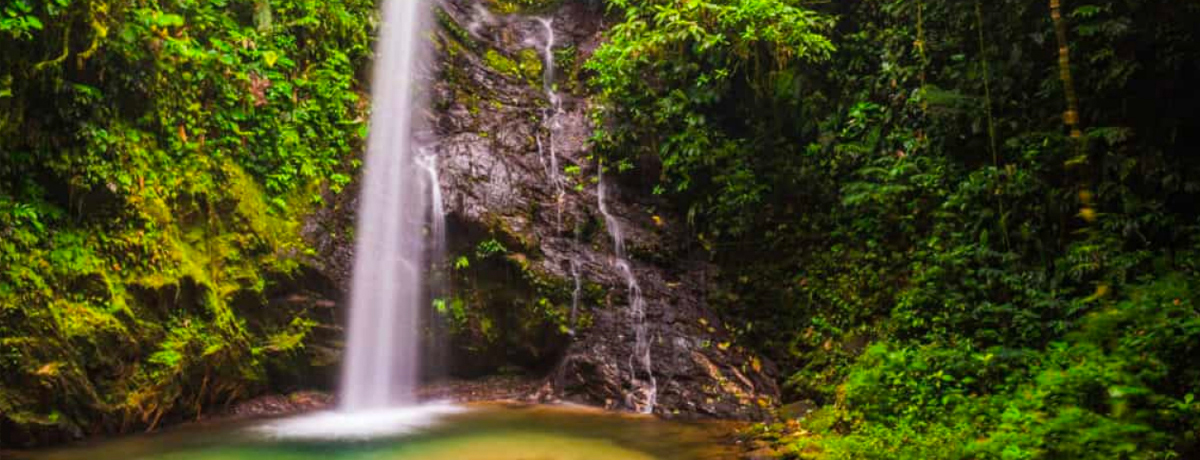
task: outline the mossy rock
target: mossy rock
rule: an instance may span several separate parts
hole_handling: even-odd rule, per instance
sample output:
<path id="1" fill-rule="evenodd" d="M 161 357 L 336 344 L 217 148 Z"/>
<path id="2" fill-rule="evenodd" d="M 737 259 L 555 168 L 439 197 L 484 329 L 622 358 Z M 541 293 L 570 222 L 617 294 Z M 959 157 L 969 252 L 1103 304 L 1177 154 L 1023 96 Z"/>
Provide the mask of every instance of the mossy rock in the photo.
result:
<path id="1" fill-rule="evenodd" d="M 478 43 L 472 38 L 465 28 L 464 30 L 443 8 L 439 7 L 435 9 L 435 14 L 438 25 L 453 39 L 448 41 L 454 41 L 469 49 L 474 50 L 478 48 Z"/>
<path id="2" fill-rule="evenodd" d="M 535 14 L 550 11 L 562 3 L 562 0 L 487 0 L 487 6 L 493 11 L 502 14 Z"/>
<path id="3" fill-rule="evenodd" d="M 514 59 L 494 49 L 489 49 L 484 55 L 484 59 L 489 68 L 506 77 L 528 82 L 531 86 L 540 87 L 542 83 L 543 73 L 543 64 L 536 49 L 527 48 L 519 51 Z"/>

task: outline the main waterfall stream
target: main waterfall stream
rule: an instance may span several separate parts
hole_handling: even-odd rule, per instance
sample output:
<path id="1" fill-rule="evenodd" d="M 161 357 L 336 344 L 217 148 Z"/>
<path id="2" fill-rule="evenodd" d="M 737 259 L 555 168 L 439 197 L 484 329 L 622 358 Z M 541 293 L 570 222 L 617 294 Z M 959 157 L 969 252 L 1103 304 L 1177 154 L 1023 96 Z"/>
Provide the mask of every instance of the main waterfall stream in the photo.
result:
<path id="1" fill-rule="evenodd" d="M 425 248 L 422 231 L 428 206 L 428 196 L 420 186 L 420 171 L 414 161 L 413 142 L 415 104 L 414 71 L 423 59 L 428 59 L 427 42 L 419 34 L 427 25 L 428 4 L 415 0 L 390 0 L 383 3 L 383 23 L 377 47 L 372 94 L 373 105 L 358 219 L 349 324 L 339 399 L 341 408 L 349 411 L 382 408 L 412 402 L 420 368 L 419 335 Z"/>
<path id="2" fill-rule="evenodd" d="M 458 412 L 460 408 L 447 404 L 419 404 L 414 393 L 421 380 L 422 362 L 421 330 L 428 301 L 426 277 L 433 257 L 441 257 L 445 239 L 436 158 L 413 138 L 423 128 L 417 114 L 424 112 L 424 97 L 418 97 L 416 70 L 425 67 L 431 57 L 429 42 L 422 34 L 429 26 L 430 3 L 420 0 L 387 0 L 383 2 L 381 33 L 378 40 L 372 82 L 372 111 L 357 224 L 349 319 L 337 410 L 269 424 L 261 428 L 272 436 L 290 438 L 363 438 L 401 434 L 430 425 L 446 414 Z"/>

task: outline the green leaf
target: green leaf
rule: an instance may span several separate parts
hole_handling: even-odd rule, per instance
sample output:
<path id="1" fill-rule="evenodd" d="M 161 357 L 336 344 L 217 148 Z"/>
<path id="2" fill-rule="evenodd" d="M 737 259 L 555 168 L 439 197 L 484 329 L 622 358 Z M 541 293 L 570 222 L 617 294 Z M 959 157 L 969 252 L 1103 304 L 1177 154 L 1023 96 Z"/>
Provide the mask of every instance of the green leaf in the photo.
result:
<path id="1" fill-rule="evenodd" d="M 184 19 L 182 16 L 174 14 L 165 14 L 157 17 L 155 20 L 155 25 L 162 27 L 178 27 L 184 25 Z"/>

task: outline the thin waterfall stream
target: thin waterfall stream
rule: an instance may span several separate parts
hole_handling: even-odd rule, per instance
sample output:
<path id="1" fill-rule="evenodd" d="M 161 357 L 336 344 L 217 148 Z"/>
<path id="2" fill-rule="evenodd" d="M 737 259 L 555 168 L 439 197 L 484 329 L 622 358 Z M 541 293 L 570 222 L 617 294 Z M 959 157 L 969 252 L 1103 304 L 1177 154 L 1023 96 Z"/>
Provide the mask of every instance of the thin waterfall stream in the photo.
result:
<path id="1" fill-rule="evenodd" d="M 563 110 L 561 96 L 556 92 L 554 48 L 556 41 L 553 25 L 553 19 L 543 18 L 535 18 L 541 25 L 546 34 L 541 51 L 543 59 L 543 91 L 546 97 L 548 105 L 543 111 L 543 123 L 547 131 L 547 139 L 543 142 L 539 134 L 537 138 L 539 153 L 544 160 L 548 159 L 548 168 L 547 175 L 554 186 L 555 194 L 556 224 L 561 230 L 562 224 L 562 209 L 565 196 L 562 174 L 559 164 L 557 145 L 558 132 L 561 128 L 560 116 Z"/>
<path id="2" fill-rule="evenodd" d="M 542 123 L 548 134 L 544 143 L 539 135 L 536 139 L 539 152 L 547 166 L 547 174 L 554 187 L 555 195 L 556 225 L 561 231 L 562 223 L 563 206 L 566 197 L 564 183 L 558 157 L 557 142 L 561 128 L 561 116 L 563 109 L 562 99 L 556 89 L 554 48 L 556 41 L 552 18 L 535 18 L 542 27 L 545 33 L 541 51 L 543 62 L 543 89 L 548 105 L 543 111 Z M 570 271 L 574 284 L 570 314 L 568 335 L 575 336 L 576 321 L 582 289 L 582 276 L 578 260 L 570 260 Z"/>
<path id="3" fill-rule="evenodd" d="M 629 312 L 633 319 L 635 340 L 633 352 L 629 358 L 629 365 L 631 378 L 638 394 L 627 395 L 629 406 L 642 413 L 652 413 L 656 404 L 657 392 L 657 383 L 653 373 L 653 366 L 646 322 L 646 303 L 639 283 L 626 252 L 625 240 L 620 223 L 610 211 L 607 205 L 606 189 L 603 173 L 603 163 L 598 167 L 597 190 L 598 207 L 605 220 L 605 226 L 613 241 L 614 249 L 614 266 L 625 280 L 628 292 Z"/>
<path id="4" fill-rule="evenodd" d="M 572 293 L 572 301 L 569 319 L 569 328 L 568 333 L 572 336 L 576 335 L 577 313 L 582 293 L 582 282 L 579 262 L 576 260 L 571 260 L 570 265 L 574 286 Z"/>
<path id="5" fill-rule="evenodd" d="M 433 149 L 423 148 L 418 150 L 419 154 L 416 161 L 426 175 L 426 189 L 429 190 L 428 243 L 427 253 L 429 270 L 427 282 L 428 290 L 426 298 L 431 301 L 423 304 L 422 310 L 425 314 L 421 324 L 428 328 L 423 335 L 425 340 L 422 350 L 423 374 L 427 381 L 446 377 L 446 370 L 449 364 L 449 351 L 446 345 L 449 341 L 449 331 L 447 325 L 433 308 L 433 299 L 441 299 L 449 293 L 449 286 L 445 263 L 447 255 L 446 213 L 441 188 L 437 157 Z"/>
<path id="6" fill-rule="evenodd" d="M 421 155 L 417 157 L 417 163 L 426 174 L 428 182 L 427 188 L 430 194 L 429 213 L 429 256 L 431 265 L 436 265 L 442 262 L 445 256 L 445 246 L 447 239 L 445 209 L 441 188 L 436 153 L 422 148 Z"/>
<path id="7" fill-rule="evenodd" d="M 645 316 L 646 303 L 641 288 L 625 251 L 625 242 L 620 224 L 607 208 L 604 179 L 601 170 L 598 188 L 598 205 L 605 219 L 607 229 L 614 243 L 614 264 L 625 281 L 629 297 L 629 309 L 634 325 L 634 351 L 629 358 L 628 365 L 635 388 L 634 392 L 626 396 L 629 406 L 640 412 L 652 413 L 656 404 L 657 392 L 657 383 L 653 373 L 651 354 Z M 563 208 L 565 198 L 564 179 L 560 168 L 557 143 L 561 128 L 561 117 L 563 110 L 562 97 L 558 94 L 555 83 L 555 62 L 554 49 L 556 41 L 553 18 L 535 18 L 545 32 L 544 39 L 540 44 L 543 61 L 543 90 L 548 104 L 543 110 L 542 123 L 547 133 L 544 141 L 540 134 L 536 138 L 539 155 L 547 169 L 547 177 L 553 185 L 555 193 L 556 225 L 561 229 Z M 582 273 L 578 260 L 570 260 L 570 273 L 574 282 L 568 332 L 571 337 L 575 335 L 577 312 L 582 292 Z"/>

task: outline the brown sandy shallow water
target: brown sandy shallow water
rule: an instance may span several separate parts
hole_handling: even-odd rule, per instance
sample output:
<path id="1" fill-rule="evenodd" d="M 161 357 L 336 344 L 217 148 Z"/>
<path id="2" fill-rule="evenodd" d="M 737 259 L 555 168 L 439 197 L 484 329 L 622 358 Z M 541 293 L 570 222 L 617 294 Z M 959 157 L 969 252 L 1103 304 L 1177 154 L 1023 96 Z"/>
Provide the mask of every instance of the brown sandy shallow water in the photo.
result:
<path id="1" fill-rule="evenodd" d="M 186 425 L 152 434 L 128 436 L 57 449 L 6 453 L 5 460 L 172 460 L 631 460 L 700 460 L 737 459 L 742 451 L 732 441 L 732 434 L 741 425 L 733 422 L 683 422 L 662 420 L 648 416 L 615 413 L 584 407 L 511 403 L 476 402 L 472 403 L 434 403 L 409 409 L 350 414 L 329 411 L 279 418 Z"/>

